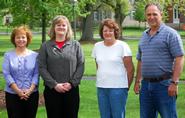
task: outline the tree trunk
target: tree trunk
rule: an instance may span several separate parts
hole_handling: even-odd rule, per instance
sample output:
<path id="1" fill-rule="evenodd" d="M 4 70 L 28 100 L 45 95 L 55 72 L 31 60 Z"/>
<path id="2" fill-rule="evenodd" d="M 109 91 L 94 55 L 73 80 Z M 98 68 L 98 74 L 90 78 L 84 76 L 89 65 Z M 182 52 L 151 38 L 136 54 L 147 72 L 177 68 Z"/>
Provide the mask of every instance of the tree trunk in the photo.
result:
<path id="1" fill-rule="evenodd" d="M 42 15 L 42 43 L 46 41 L 46 13 L 43 12 Z"/>
<path id="2" fill-rule="evenodd" d="M 92 40 L 93 38 L 93 23 L 94 25 L 93 21 L 94 23 L 93 18 L 93 13 L 91 12 L 92 13 L 88 15 L 84 18 L 83 19 L 82 32 L 82 36 L 80 40 Z"/>
<path id="3" fill-rule="evenodd" d="M 120 7 L 121 7 L 119 4 L 115 10 L 115 19 L 118 24 L 120 28 L 120 39 L 123 39 L 122 28 L 122 24 L 125 18 L 126 17 L 122 14 L 121 14 L 119 6 Z"/>
<path id="4" fill-rule="evenodd" d="M 32 29 L 34 28 L 34 19 L 33 21 L 34 17 L 34 13 L 32 12 L 30 14 L 31 18 L 29 24 L 29 28 Z M 30 7 L 29 9 L 30 11 L 34 11 L 33 10 L 32 6 L 28 6 Z"/>

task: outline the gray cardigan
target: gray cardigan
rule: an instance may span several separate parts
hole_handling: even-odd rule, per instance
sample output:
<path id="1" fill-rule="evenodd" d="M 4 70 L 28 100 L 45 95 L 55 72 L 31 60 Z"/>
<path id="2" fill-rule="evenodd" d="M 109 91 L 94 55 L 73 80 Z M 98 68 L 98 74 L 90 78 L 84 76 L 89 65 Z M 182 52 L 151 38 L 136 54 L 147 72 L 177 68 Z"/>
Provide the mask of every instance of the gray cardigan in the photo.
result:
<path id="1" fill-rule="evenodd" d="M 67 82 L 71 83 L 74 87 L 78 86 L 83 75 L 84 69 L 84 61 L 85 63 L 83 52 L 81 48 L 80 43 L 74 40 L 72 40 L 66 41 L 64 45 L 61 49 L 56 46 L 55 40 L 49 40 L 42 44 L 42 45 L 39 52 L 38 58 L 39 68 L 39 72 L 44 81 L 44 85 L 47 86 L 52 89 L 53 88 L 55 87 L 57 83 L 62 83 Z"/>

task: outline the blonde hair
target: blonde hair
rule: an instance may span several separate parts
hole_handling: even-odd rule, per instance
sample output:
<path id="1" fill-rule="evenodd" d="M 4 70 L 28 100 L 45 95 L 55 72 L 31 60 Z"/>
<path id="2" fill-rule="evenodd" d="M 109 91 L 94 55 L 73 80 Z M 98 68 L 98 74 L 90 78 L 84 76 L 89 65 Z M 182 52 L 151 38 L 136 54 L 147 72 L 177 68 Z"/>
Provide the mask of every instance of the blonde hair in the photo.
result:
<path id="1" fill-rule="evenodd" d="M 20 25 L 22 26 L 16 27 L 14 28 L 11 35 L 11 40 L 12 44 L 16 47 L 15 41 L 15 37 L 16 35 L 25 33 L 27 38 L 27 42 L 26 46 L 27 46 L 31 43 L 32 39 L 32 34 L 29 28 L 25 25 Z"/>
<path id="2" fill-rule="evenodd" d="M 59 23 L 63 20 L 67 23 L 67 27 L 68 27 L 66 35 L 66 40 L 70 40 L 73 34 L 73 32 L 69 21 L 67 17 L 62 15 L 59 15 L 57 16 L 53 19 L 51 27 L 48 34 L 51 39 L 51 40 L 55 40 L 56 36 L 55 31 L 55 25 Z"/>

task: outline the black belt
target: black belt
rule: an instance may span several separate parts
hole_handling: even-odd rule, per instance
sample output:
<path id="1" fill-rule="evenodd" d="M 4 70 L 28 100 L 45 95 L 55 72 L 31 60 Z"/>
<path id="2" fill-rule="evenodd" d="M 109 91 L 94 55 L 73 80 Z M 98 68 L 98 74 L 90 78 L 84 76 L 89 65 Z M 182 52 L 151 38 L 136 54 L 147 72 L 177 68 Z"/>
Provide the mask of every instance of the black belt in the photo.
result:
<path id="1" fill-rule="evenodd" d="M 143 78 L 143 80 L 150 82 L 160 82 L 161 81 L 170 79 L 170 77 L 159 77 L 155 78 Z"/>

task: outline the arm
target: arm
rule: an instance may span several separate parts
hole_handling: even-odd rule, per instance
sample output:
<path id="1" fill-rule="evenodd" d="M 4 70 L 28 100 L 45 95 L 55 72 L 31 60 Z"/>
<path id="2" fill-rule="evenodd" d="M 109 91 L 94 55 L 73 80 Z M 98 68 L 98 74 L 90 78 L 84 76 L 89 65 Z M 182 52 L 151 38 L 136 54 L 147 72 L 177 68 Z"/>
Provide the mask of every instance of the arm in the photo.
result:
<path id="1" fill-rule="evenodd" d="M 171 33 L 168 40 L 169 40 L 169 50 L 173 57 L 175 57 L 174 64 L 173 63 L 173 68 L 172 81 L 174 82 L 178 82 L 179 80 L 180 75 L 183 69 L 184 59 L 184 52 L 183 43 L 181 38 L 180 35 L 175 32 L 176 33 Z M 171 83 L 168 88 L 168 95 L 171 96 L 176 96 L 178 92 L 178 87 L 176 83 Z"/>
<path id="2" fill-rule="evenodd" d="M 37 60 L 36 60 L 33 74 L 32 79 L 32 84 L 35 84 L 33 85 L 38 86 L 39 82 L 39 78 L 38 65 Z"/>
<path id="3" fill-rule="evenodd" d="M 75 86 L 79 85 L 83 75 L 84 71 L 84 66 L 85 60 L 83 52 L 81 47 L 79 43 L 76 44 L 78 44 L 78 48 L 76 54 L 77 52 L 77 61 L 76 70 L 73 75 L 71 79 L 69 81 L 72 85 L 72 86 L 76 87 Z"/>
<path id="4" fill-rule="evenodd" d="M 10 70 L 11 72 L 10 65 L 10 58 L 7 53 L 5 53 L 4 58 L 3 64 L 2 65 L 2 69 L 4 77 L 4 79 L 5 79 L 8 86 L 9 86 L 13 83 L 15 83 L 15 82 L 12 76 Z"/>
<path id="5" fill-rule="evenodd" d="M 25 97 L 24 92 L 20 89 L 18 88 L 17 84 L 16 84 L 14 79 L 13 78 L 11 74 L 11 70 L 10 67 L 11 69 L 10 60 L 11 56 L 10 58 L 9 55 L 6 53 L 5 52 L 4 59 L 2 68 L 3 70 L 3 74 L 7 84 L 17 95 L 18 93 L 18 95 L 20 98 Z"/>
<path id="6" fill-rule="evenodd" d="M 128 83 L 128 89 L 129 89 L 132 83 L 134 74 L 134 66 L 132 61 L 132 57 L 131 56 L 127 56 L 123 58 L 123 62 L 127 71 Z"/>
<path id="7" fill-rule="evenodd" d="M 24 95 L 25 96 L 20 96 L 22 100 L 23 99 L 27 100 L 32 93 L 36 86 L 35 84 L 32 84 L 30 88 L 25 90 L 22 90 L 22 91 Z"/>
<path id="8" fill-rule="evenodd" d="M 10 86 L 20 98 L 21 99 L 25 99 L 26 98 L 24 92 L 20 89 L 18 87 L 15 83 L 12 83 Z"/>
<path id="9" fill-rule="evenodd" d="M 43 79 L 45 83 L 48 87 L 52 89 L 53 88 L 57 85 L 57 83 L 52 77 L 48 71 L 47 68 L 47 62 L 46 64 L 47 60 L 47 54 L 46 50 L 47 46 L 46 48 L 46 43 L 44 43 L 41 47 L 39 51 L 38 60 L 38 64 L 39 68 L 38 66 L 39 73 Z"/>
<path id="10" fill-rule="evenodd" d="M 138 60 L 137 67 L 136 79 L 135 80 L 134 91 L 137 95 L 138 94 L 140 90 L 140 84 L 142 79 L 141 68 L 141 61 Z"/>
<path id="11" fill-rule="evenodd" d="M 178 56 L 180 57 L 176 57 L 175 59 L 173 72 L 172 81 L 177 82 L 179 81 L 179 78 L 181 73 L 183 69 L 184 61 L 184 56 Z M 169 87 L 168 88 L 168 92 L 169 96 L 173 96 L 177 95 L 178 91 L 178 87 L 177 84 L 171 83 Z"/>
<path id="12" fill-rule="evenodd" d="M 184 56 L 178 56 L 180 57 L 176 57 L 175 60 L 174 65 L 173 76 L 172 80 L 173 78 L 173 81 L 179 81 L 180 74 L 182 73 L 184 62 Z"/>
<path id="13" fill-rule="evenodd" d="M 34 58 L 36 62 L 35 63 L 34 71 L 32 77 L 32 83 L 29 89 L 24 91 L 27 96 L 29 97 L 30 95 L 38 85 L 39 83 L 39 79 L 38 66 L 36 59 L 37 58 Z"/>

